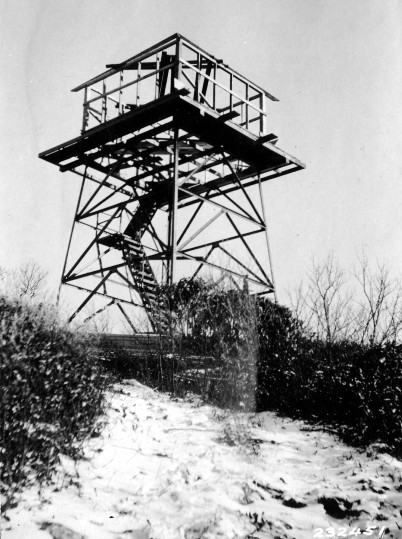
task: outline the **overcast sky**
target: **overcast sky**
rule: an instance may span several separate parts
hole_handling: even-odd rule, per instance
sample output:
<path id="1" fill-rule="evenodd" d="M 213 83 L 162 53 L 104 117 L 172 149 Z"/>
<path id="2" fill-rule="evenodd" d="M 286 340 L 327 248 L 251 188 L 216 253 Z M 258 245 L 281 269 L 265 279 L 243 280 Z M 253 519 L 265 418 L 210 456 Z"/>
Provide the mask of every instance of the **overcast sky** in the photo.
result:
<path id="1" fill-rule="evenodd" d="M 33 258 L 49 272 L 51 286 L 55 286 L 60 276 L 79 186 L 79 177 L 69 173 L 61 174 L 56 167 L 37 158 L 38 153 L 80 134 L 83 95 L 70 93 L 71 88 L 103 71 L 106 64 L 121 61 L 176 32 L 181 33 L 266 89 L 281 100 L 269 105 L 269 130 L 280 136 L 278 146 L 307 164 L 306 170 L 266 183 L 265 190 L 276 281 L 280 297 L 301 278 L 313 254 L 319 256 L 333 250 L 345 266 L 351 267 L 362 248 L 372 260 L 388 261 L 398 273 L 402 266 L 402 0 L 53 0 L 0 0 L 0 37 L 1 51 L 0 112 L 0 266 L 13 267 Z"/>

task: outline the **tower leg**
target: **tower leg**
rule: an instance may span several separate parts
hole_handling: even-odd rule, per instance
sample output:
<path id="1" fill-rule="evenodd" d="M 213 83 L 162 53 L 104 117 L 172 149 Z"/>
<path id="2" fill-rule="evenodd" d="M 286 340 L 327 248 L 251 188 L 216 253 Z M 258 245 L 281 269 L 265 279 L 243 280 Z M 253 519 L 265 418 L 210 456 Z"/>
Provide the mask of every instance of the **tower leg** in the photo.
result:
<path id="1" fill-rule="evenodd" d="M 179 162 L 178 129 L 175 125 L 174 130 L 174 158 L 172 196 L 170 219 L 170 244 L 169 246 L 171 254 L 170 265 L 170 269 L 168 279 L 168 284 L 174 283 L 176 279 L 177 267 L 177 224 L 178 202 L 178 193 L 179 171 Z"/>
<path id="2" fill-rule="evenodd" d="M 73 221 L 68 242 L 67 251 L 65 256 L 63 268 L 59 286 L 56 300 L 56 304 L 59 305 L 61 290 L 62 284 L 63 286 L 63 281 L 65 274 L 67 263 L 71 245 L 73 235 L 76 221 L 76 218 L 79 211 L 85 183 L 86 179 L 86 173 L 87 169 L 85 169 L 85 173 L 83 178 L 81 184 L 80 190 Z"/>
<path id="3" fill-rule="evenodd" d="M 261 178 L 258 174 L 258 180 L 260 199 L 263 219 L 265 226 L 265 233 L 267 249 L 269 261 L 271 275 L 271 279 L 273 287 L 273 291 L 275 302 L 276 303 L 278 302 L 273 267 L 268 231 L 268 225 L 266 215 L 265 206 L 262 189 Z"/>

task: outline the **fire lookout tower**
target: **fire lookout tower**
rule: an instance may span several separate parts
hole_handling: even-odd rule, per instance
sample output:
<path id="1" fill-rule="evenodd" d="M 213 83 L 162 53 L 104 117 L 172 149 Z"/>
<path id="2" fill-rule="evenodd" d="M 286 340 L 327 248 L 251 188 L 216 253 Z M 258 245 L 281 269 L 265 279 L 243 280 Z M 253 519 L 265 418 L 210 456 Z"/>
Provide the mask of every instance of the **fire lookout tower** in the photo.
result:
<path id="1" fill-rule="evenodd" d="M 194 277 L 205 271 L 227 275 L 239 288 L 246 281 L 251 294 L 274 293 L 262 183 L 304 168 L 302 163 L 276 146 L 277 137 L 267 130 L 266 102 L 276 98 L 178 33 L 125 61 L 107 66 L 108 70 L 72 90 L 84 92 L 82 131 L 80 136 L 41 153 L 39 157 L 58 166 L 62 172 L 70 171 L 81 177 L 81 187 L 62 275 L 62 284 L 77 287 L 85 296 L 72 315 L 71 320 L 85 307 L 93 303 L 92 315 L 116 305 L 135 331 L 133 308 L 145 311 L 152 332 L 163 330 L 163 319 L 156 292 L 159 284 L 171 284 L 183 276 Z"/>

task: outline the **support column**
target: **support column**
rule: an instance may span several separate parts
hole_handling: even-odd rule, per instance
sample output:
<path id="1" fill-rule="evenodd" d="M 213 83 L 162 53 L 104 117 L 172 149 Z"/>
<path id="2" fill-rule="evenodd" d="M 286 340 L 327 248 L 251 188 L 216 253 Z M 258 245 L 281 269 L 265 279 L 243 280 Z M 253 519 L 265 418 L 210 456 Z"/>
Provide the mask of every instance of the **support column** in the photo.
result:
<path id="1" fill-rule="evenodd" d="M 178 144 L 179 130 L 175 125 L 174 130 L 174 166 L 172 188 L 172 199 L 170 213 L 170 246 L 171 250 L 170 269 L 169 273 L 168 284 L 174 283 L 176 278 L 177 254 L 177 223 L 178 201 L 178 192 L 179 172 L 178 168 L 179 164 L 179 148 Z"/>
<path id="2" fill-rule="evenodd" d="M 85 185 L 87 170 L 86 166 L 84 175 L 81 184 L 79 195 L 73 220 L 69 238 L 68 242 L 67 251 L 65 257 L 59 286 L 56 301 L 56 305 L 59 305 L 61 290 L 64 280 L 67 263 L 71 245 L 73 235 L 77 216 L 79 212 L 82 196 Z"/>
<path id="3" fill-rule="evenodd" d="M 182 75 L 182 67 L 180 62 L 180 58 L 182 49 L 181 39 L 182 38 L 178 37 L 176 42 L 175 53 L 176 58 L 175 59 L 176 64 L 174 68 L 174 77 L 179 81 L 181 81 Z M 172 84 L 174 88 L 173 80 Z"/>
<path id="4" fill-rule="evenodd" d="M 179 173 L 179 149 L 178 144 L 179 130 L 175 123 L 174 128 L 174 162 L 172 194 L 172 200 L 170 212 L 170 243 L 171 251 L 170 268 L 168 280 L 168 284 L 172 284 L 176 281 L 177 267 L 177 223 L 178 201 Z M 173 77 L 180 81 L 181 77 L 181 66 L 180 62 L 181 46 L 181 40 L 179 36 L 176 42 L 175 58 L 176 64 L 173 71 Z M 174 82 L 172 79 L 172 90 L 173 92 Z"/>
<path id="5" fill-rule="evenodd" d="M 270 268 L 271 274 L 271 279 L 273 287 L 274 298 L 276 304 L 278 301 L 273 268 L 272 261 L 270 245 L 268 231 L 268 226 L 263 195 L 261 180 L 260 174 L 258 174 L 258 180 L 260 199 L 263 219 L 265 226 L 265 232 L 267 249 Z"/>

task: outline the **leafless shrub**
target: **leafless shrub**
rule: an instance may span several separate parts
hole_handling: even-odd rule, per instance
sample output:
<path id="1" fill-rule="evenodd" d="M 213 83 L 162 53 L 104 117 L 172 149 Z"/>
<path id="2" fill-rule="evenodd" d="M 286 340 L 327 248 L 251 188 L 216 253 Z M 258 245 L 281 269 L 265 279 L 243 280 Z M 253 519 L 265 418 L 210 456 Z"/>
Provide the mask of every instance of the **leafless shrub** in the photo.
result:
<path id="1" fill-rule="evenodd" d="M 400 342 L 402 327 L 402 287 L 400 279 L 393 277 L 389 268 L 386 264 L 378 264 L 375 272 L 370 267 L 367 259 L 364 255 L 359 261 L 359 266 L 355 271 L 354 275 L 359 285 L 360 291 L 360 298 L 357 302 L 355 328 L 356 336 L 361 343 L 374 344 L 381 344 L 387 342 Z"/>
<path id="2" fill-rule="evenodd" d="M 340 266 L 333 254 L 329 254 L 322 263 L 313 258 L 312 266 L 307 274 L 307 282 L 299 285 L 291 297 L 292 308 L 297 318 L 303 321 L 307 330 L 326 342 L 335 342 L 348 337 L 353 330 L 353 325 L 355 321 L 355 316 L 353 309 L 354 294 L 347 286 L 347 277 L 344 270 Z"/>
<path id="3" fill-rule="evenodd" d="M 47 274 L 35 261 L 29 260 L 18 269 L 12 270 L 8 270 L 4 268 L 0 268 L 0 290 L 4 295 L 31 300 L 44 296 Z"/>
<path id="4" fill-rule="evenodd" d="M 302 321 L 307 332 L 328 343 L 340 342 L 346 340 L 369 345 L 400 341 L 402 330 L 402 285 L 400 279 L 394 277 L 386 264 L 378 264 L 373 271 L 364 255 L 351 275 L 341 267 L 333 254 L 329 254 L 322 262 L 313 259 L 311 267 L 308 271 L 306 281 L 299 284 L 290 296 L 293 314 Z"/>

